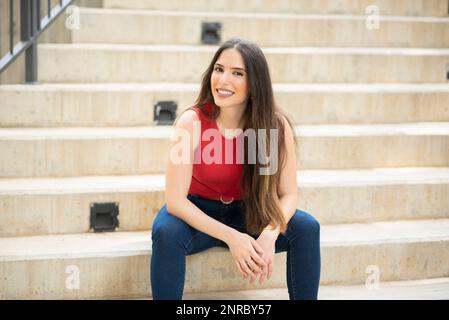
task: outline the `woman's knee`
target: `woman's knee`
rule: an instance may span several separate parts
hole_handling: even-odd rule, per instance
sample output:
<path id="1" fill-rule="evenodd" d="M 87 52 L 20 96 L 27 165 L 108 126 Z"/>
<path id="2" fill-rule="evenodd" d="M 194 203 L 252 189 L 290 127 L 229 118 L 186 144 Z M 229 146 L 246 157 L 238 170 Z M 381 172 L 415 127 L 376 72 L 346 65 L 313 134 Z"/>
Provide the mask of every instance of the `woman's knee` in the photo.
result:
<path id="1" fill-rule="evenodd" d="M 189 226 L 184 221 L 173 215 L 168 212 L 165 204 L 159 211 L 153 223 L 152 228 L 152 237 L 153 243 L 162 241 L 163 242 L 167 242 L 182 238 L 182 234 L 189 231 Z"/>
<path id="2" fill-rule="evenodd" d="M 320 224 L 317 219 L 308 213 L 297 209 L 295 213 L 291 219 L 288 225 L 288 229 L 294 233 L 302 234 L 303 235 L 307 234 L 311 236 L 319 236 L 320 230 Z"/>

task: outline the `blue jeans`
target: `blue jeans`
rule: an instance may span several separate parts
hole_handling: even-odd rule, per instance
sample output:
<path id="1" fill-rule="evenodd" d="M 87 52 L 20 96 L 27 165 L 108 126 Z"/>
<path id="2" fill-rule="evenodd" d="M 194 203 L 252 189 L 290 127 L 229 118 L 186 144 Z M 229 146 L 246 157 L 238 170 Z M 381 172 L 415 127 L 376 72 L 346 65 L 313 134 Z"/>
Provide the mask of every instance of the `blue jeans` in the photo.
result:
<path id="1" fill-rule="evenodd" d="M 195 229 L 182 220 L 169 213 L 164 205 L 158 213 L 152 227 L 151 283 L 153 299 L 182 299 L 184 287 L 186 264 L 186 256 L 197 253 L 212 247 L 228 247 L 224 242 Z M 317 298 L 320 276 L 320 226 L 316 219 L 304 211 L 297 210 L 287 225 L 286 233 L 278 236 L 275 245 L 276 253 L 287 251 L 287 285 L 290 299 L 305 299 L 312 300 Z M 220 201 L 210 200 L 188 194 L 188 199 L 206 214 L 215 219 L 241 232 L 247 233 L 241 209 L 241 201 L 235 201 L 230 204 L 224 204 Z"/>

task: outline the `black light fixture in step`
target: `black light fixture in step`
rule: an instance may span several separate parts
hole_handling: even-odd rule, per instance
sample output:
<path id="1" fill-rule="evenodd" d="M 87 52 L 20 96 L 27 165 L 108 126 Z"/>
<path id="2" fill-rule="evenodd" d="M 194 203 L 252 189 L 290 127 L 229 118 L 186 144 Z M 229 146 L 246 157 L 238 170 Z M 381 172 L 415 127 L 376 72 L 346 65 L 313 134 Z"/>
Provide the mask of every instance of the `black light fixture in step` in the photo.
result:
<path id="1" fill-rule="evenodd" d="M 221 39 L 221 33 L 222 27 L 221 23 L 217 22 L 203 22 L 202 25 L 201 40 L 202 44 L 215 45 L 220 43 Z"/>
<path id="2" fill-rule="evenodd" d="M 154 106 L 154 122 L 158 125 L 171 125 L 176 118 L 177 104 L 175 101 L 158 101 Z"/>
<path id="3" fill-rule="evenodd" d="M 119 219 L 118 221 L 119 210 L 118 203 L 92 203 L 90 206 L 90 228 L 95 232 L 110 232 L 115 231 L 116 228 L 119 227 Z"/>

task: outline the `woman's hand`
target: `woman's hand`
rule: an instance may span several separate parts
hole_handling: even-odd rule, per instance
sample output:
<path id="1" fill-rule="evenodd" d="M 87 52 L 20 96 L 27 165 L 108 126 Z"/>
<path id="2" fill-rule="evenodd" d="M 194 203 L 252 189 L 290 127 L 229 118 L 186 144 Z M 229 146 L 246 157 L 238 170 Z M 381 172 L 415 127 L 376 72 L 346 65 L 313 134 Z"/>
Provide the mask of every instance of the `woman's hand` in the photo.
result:
<path id="1" fill-rule="evenodd" d="M 273 271 L 274 260 L 275 254 L 275 243 L 279 234 L 275 230 L 271 230 L 265 229 L 259 236 L 256 241 L 260 246 L 263 250 L 262 260 L 263 259 L 267 266 L 267 267 L 263 269 L 260 275 L 259 284 L 263 284 L 264 281 L 271 278 Z M 251 276 L 250 283 L 251 283 L 256 279 Z"/>
<path id="2" fill-rule="evenodd" d="M 226 242 L 228 246 L 232 255 L 237 268 L 239 271 L 245 278 L 249 276 L 256 278 L 261 272 L 268 267 L 262 258 L 264 251 L 256 240 L 249 235 L 235 230 L 232 237 Z"/>

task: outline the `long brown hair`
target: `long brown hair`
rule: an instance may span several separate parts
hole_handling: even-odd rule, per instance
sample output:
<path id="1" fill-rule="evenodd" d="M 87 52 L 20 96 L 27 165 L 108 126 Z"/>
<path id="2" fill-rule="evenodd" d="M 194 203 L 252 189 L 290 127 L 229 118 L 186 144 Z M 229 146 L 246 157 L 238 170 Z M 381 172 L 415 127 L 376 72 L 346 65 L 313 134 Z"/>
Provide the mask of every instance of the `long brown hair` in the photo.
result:
<path id="1" fill-rule="evenodd" d="M 216 62 L 224 49 L 235 48 L 242 55 L 247 72 L 249 89 L 249 97 L 244 116 L 244 131 L 249 128 L 254 129 L 256 134 L 257 150 L 261 150 L 259 144 L 259 134 L 266 135 L 262 140 L 266 145 L 264 150 L 270 150 L 270 141 L 269 134 L 271 129 L 278 129 L 278 170 L 273 174 L 261 175 L 259 170 L 263 170 L 264 166 L 257 161 L 253 164 L 248 163 L 248 147 L 244 147 L 245 160 L 243 166 L 243 173 L 241 181 L 242 199 L 242 208 L 245 215 L 246 226 L 249 234 L 258 234 L 269 224 L 280 227 L 281 233 L 285 232 L 287 223 L 279 206 L 277 192 L 280 180 L 280 174 L 284 165 L 286 149 L 284 135 L 284 118 L 294 131 L 294 123 L 285 112 L 276 105 L 273 94 L 271 78 L 267 61 L 261 49 L 255 44 L 249 41 L 237 38 L 233 38 L 222 44 L 215 54 L 209 66 L 203 75 L 200 92 L 193 108 L 200 108 L 203 112 L 205 103 L 213 104 L 213 119 L 217 119 L 221 108 L 215 105 L 211 89 L 211 76 Z M 295 142 L 295 153 L 297 146 L 297 142 L 294 134 Z M 265 129 L 260 132 L 258 129 Z"/>

